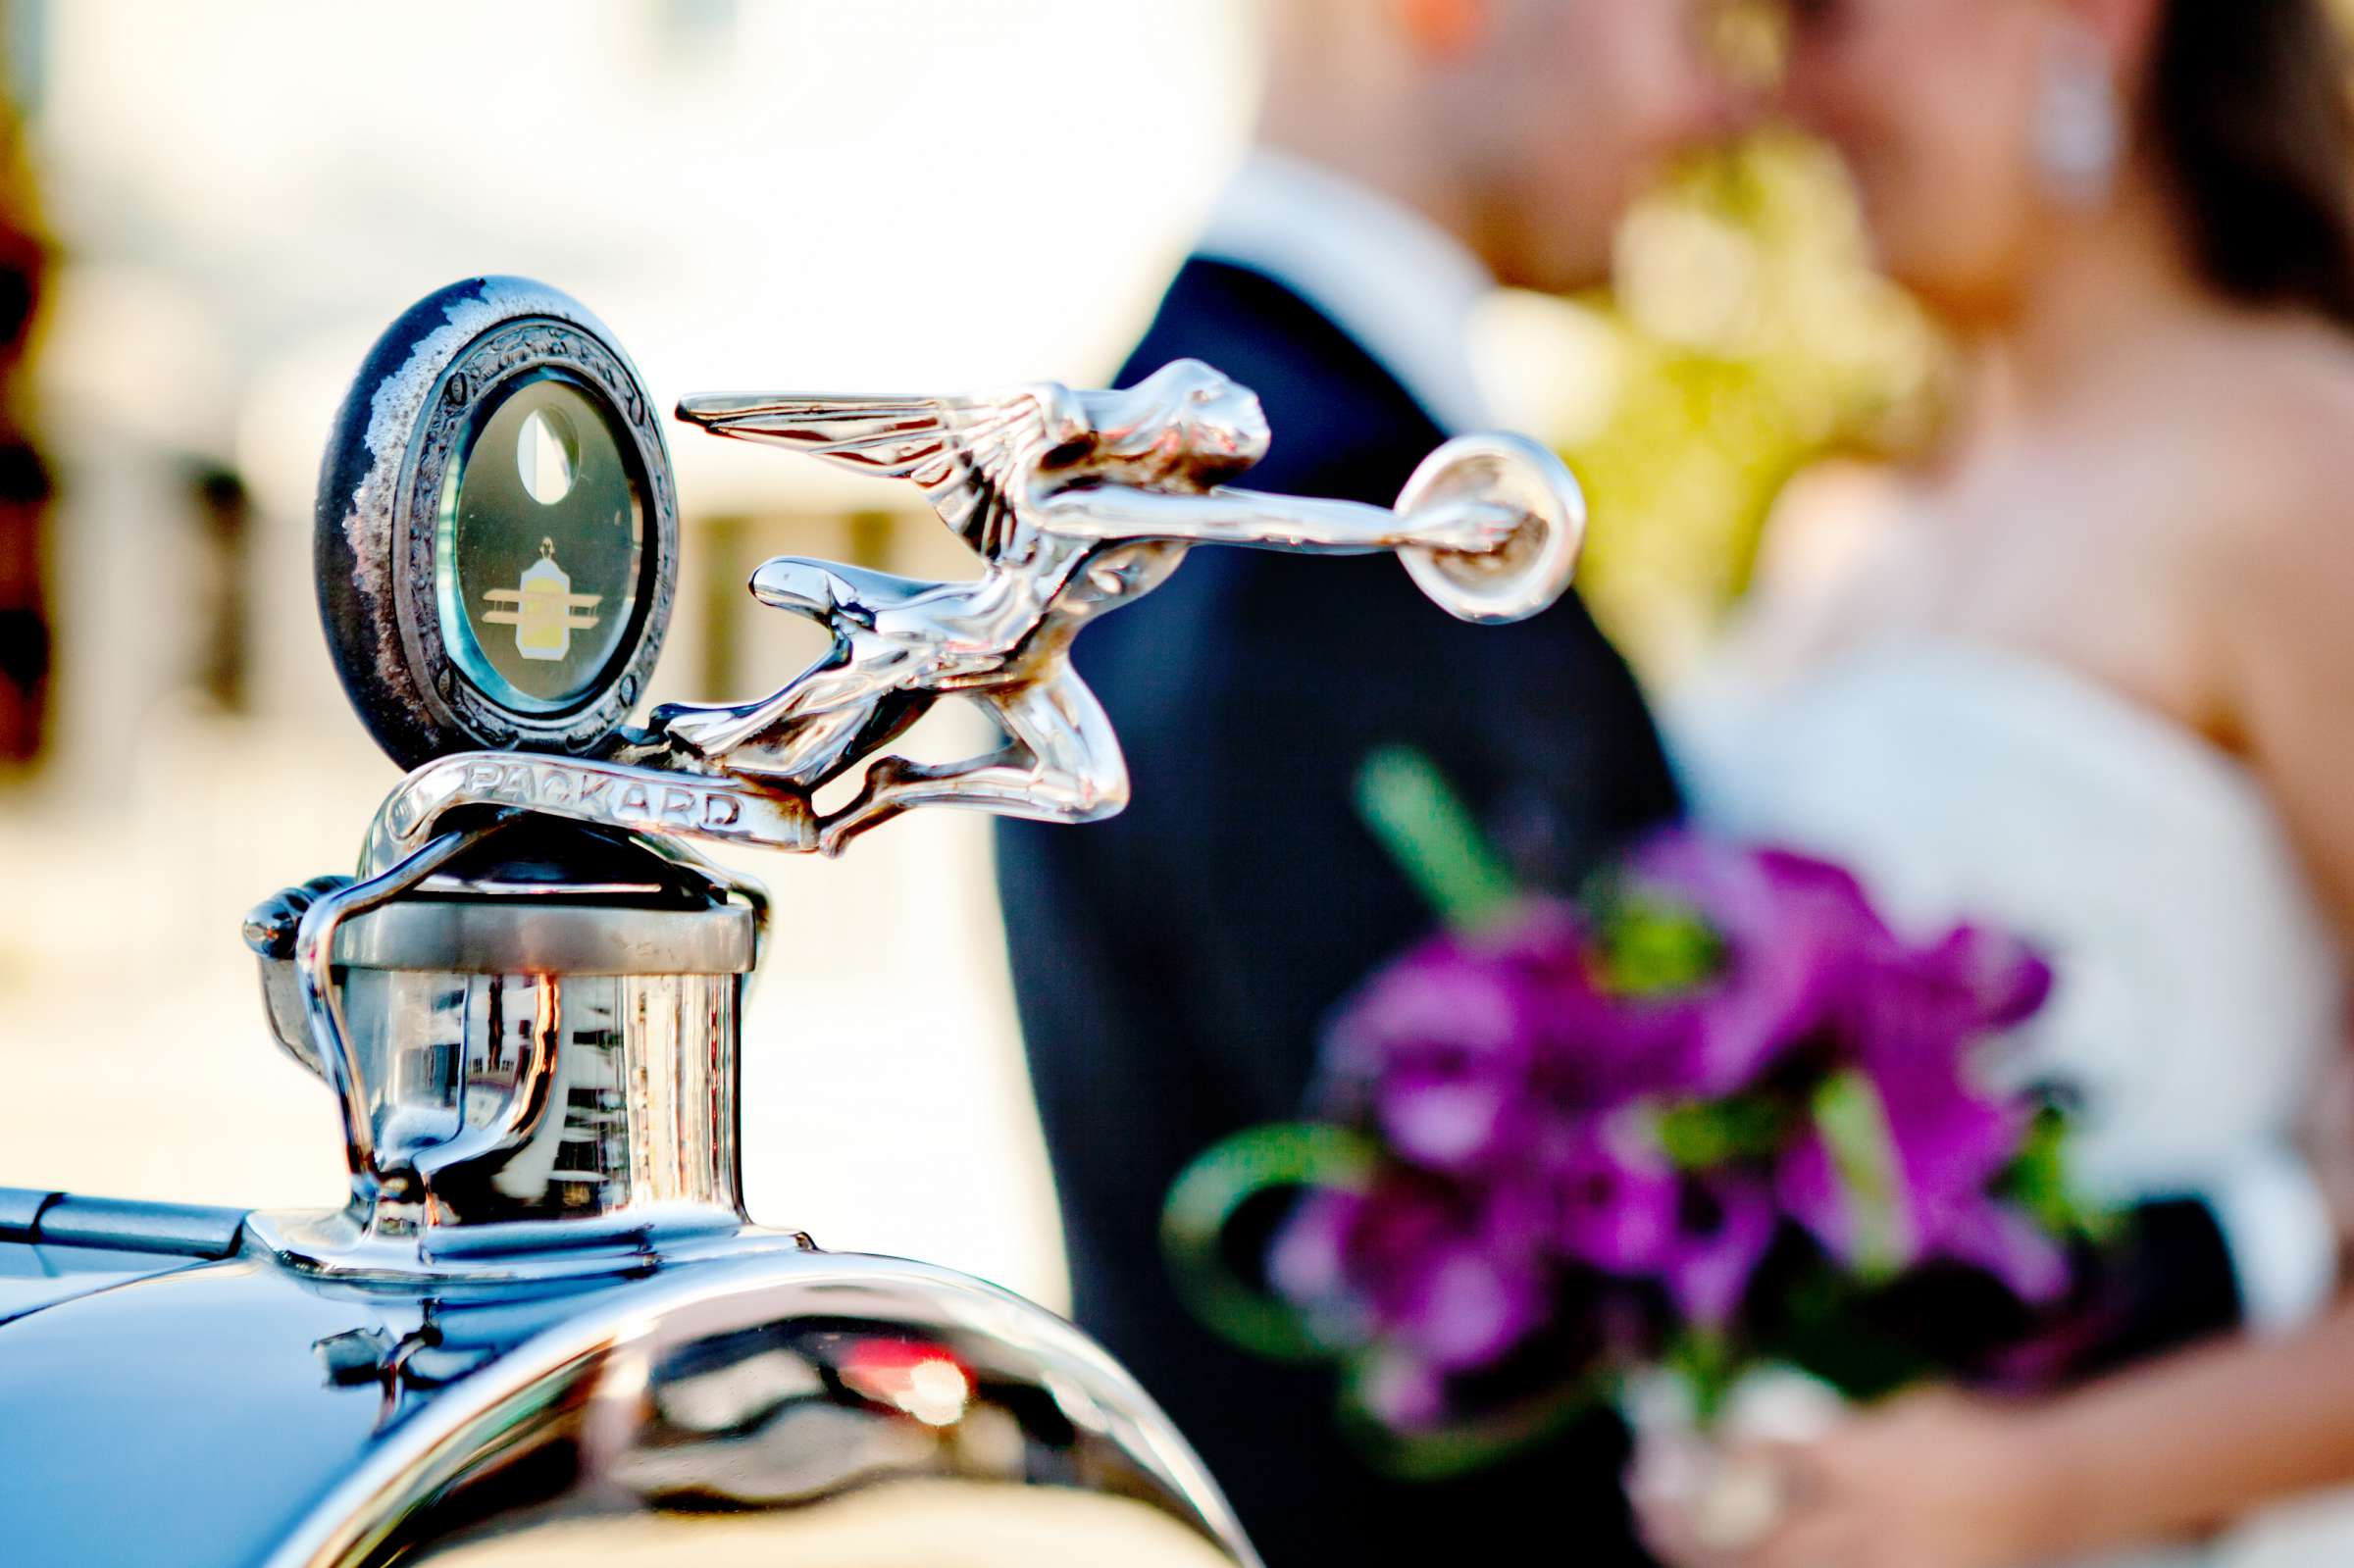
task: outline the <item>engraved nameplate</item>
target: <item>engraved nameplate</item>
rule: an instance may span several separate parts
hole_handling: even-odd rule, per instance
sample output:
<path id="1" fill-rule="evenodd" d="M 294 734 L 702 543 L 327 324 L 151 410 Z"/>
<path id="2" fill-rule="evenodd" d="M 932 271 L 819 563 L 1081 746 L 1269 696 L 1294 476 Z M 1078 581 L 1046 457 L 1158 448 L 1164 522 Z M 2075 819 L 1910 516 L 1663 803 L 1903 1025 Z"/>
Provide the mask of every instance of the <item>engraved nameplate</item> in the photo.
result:
<path id="1" fill-rule="evenodd" d="M 800 849 L 814 848 L 816 823 L 804 796 L 766 789 L 740 780 L 576 759 L 508 752 L 471 752 L 435 760 L 413 771 L 384 803 L 370 832 L 363 874 L 387 867 L 425 841 L 443 815 L 460 808 L 483 806 L 528 810 L 623 830 Z"/>

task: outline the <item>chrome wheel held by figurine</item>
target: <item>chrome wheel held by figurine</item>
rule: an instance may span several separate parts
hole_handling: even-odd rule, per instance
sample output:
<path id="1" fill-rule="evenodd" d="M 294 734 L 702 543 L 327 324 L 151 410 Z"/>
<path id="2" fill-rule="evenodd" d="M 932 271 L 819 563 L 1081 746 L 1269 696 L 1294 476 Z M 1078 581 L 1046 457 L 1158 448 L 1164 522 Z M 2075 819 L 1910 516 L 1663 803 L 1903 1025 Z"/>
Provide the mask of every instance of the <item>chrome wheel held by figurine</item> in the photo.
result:
<path id="1" fill-rule="evenodd" d="M 1088 621 L 1152 590 L 1201 543 L 1332 553 L 1390 550 L 1448 613 L 1483 623 L 1537 614 L 1567 586 L 1584 522 L 1576 484 L 1550 452 L 1504 436 L 1451 442 L 1420 469 L 1395 511 L 1231 488 L 1269 438 L 1254 397 L 1205 366 L 1183 361 L 1119 393 L 1038 384 L 984 397 L 733 395 L 688 399 L 687 422 L 912 482 L 984 562 L 977 581 L 932 582 L 789 556 L 757 570 L 752 594 L 828 631 L 828 652 L 768 696 L 667 708 L 630 729 L 673 612 L 678 508 L 662 431 L 632 365 L 594 316 L 543 284 L 485 277 L 422 300 L 380 338 L 343 407 L 322 470 L 316 544 L 327 639 L 356 711 L 406 774 L 366 832 L 356 875 L 323 877 L 269 898 L 247 918 L 271 1032 L 334 1095 L 347 1153 L 348 1201 L 328 1214 L 244 1213 L 0 1189 L 0 1451 L 12 1563 L 308 1564 L 615 1562 L 1252 1564 L 1255 1559 L 1210 1479 L 1142 1390 L 1077 1330 L 999 1289 L 916 1262 L 820 1250 L 808 1237 L 752 1225 L 742 1203 L 737 1105 L 742 1004 L 770 918 L 760 887 L 701 857 L 696 840 L 831 854 L 903 811 L 932 804 L 1080 824 L 1118 812 L 1130 788 L 1112 725 L 1067 661 Z M 968 697 L 998 719 L 1003 744 L 965 762 L 920 767 L 886 751 L 934 700 Z M 813 793 L 863 768 L 848 803 L 821 814 Z"/>

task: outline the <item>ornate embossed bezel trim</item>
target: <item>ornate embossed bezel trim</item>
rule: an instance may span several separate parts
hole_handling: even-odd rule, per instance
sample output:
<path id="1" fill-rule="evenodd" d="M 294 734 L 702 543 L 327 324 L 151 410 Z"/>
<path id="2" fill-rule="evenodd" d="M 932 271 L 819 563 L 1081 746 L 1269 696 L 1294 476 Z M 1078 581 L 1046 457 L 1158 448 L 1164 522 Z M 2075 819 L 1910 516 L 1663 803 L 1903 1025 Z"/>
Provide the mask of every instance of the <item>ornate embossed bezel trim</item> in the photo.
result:
<path id="1" fill-rule="evenodd" d="M 377 339 L 337 414 L 323 465 L 314 534 L 322 619 L 336 669 L 357 712 L 386 752 L 405 770 L 455 752 L 491 748 L 589 756 L 605 748 L 644 690 L 674 608 L 679 541 L 675 485 L 660 425 L 634 368 L 596 317 L 562 292 L 524 278 L 477 277 L 448 285 L 413 305 Z M 466 679 L 445 639 L 434 580 L 441 482 L 486 413 L 525 379 L 552 372 L 578 384 L 629 436 L 616 438 L 633 459 L 643 517 L 640 587 L 634 620 L 591 692 L 559 710 L 503 703 Z"/>
<path id="2" fill-rule="evenodd" d="M 674 603 L 678 549 L 675 496 L 663 442 L 647 396 L 620 353 L 579 323 L 550 316 L 526 316 L 492 327 L 465 346 L 439 375 L 419 414 L 393 502 L 396 618 L 409 669 L 430 676 L 417 692 L 437 725 L 459 732 L 474 745 L 585 754 L 597 748 L 625 722 L 650 677 Z M 549 369 L 567 371 L 606 398 L 635 442 L 646 512 L 646 585 L 637 609 L 637 621 L 604 684 L 584 703 L 561 713 L 537 714 L 506 706 L 464 677 L 446 644 L 435 592 L 438 512 L 444 477 L 486 412 L 520 379 Z"/>

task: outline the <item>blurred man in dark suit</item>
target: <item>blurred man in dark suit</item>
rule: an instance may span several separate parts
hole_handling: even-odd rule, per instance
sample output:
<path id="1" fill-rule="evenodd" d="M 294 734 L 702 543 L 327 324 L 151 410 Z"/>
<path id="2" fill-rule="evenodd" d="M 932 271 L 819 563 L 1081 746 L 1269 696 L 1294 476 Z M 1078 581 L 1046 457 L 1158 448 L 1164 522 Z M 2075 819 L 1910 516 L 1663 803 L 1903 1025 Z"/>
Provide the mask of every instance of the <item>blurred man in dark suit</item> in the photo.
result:
<path id="1" fill-rule="evenodd" d="M 1403 741 L 1435 759 L 1534 884 L 1566 885 L 1611 843 L 1672 810 L 1672 786 L 1631 676 L 1573 598 L 1532 622 L 1501 629 L 1464 626 L 1427 604 L 1392 558 L 1303 559 L 1244 550 L 1200 550 L 1156 596 L 1089 632 L 1075 657 L 1121 733 L 1135 797 L 1124 817 L 1081 833 L 1009 823 L 1000 835 L 1000 875 L 1022 1019 L 1066 1224 L 1079 1319 L 1132 1368 L 1203 1452 L 1271 1564 L 1423 1562 L 1445 1549 L 1521 1537 L 1583 1566 L 1638 1560 L 1623 1521 L 1615 1432 L 1594 1423 L 1546 1452 L 1448 1485 L 1407 1486 L 1375 1476 L 1341 1441 L 1330 1375 L 1276 1369 L 1227 1348 L 1183 1310 L 1156 1251 L 1155 1226 L 1167 1186 L 1189 1160 L 1227 1134 L 1300 1112 L 1321 1016 L 1372 967 L 1430 927 L 1433 916 L 1354 815 L 1352 782 L 1369 751 Z M 1564 290 L 1603 278 L 1619 211 L 1666 154 L 1719 130 L 1722 109 L 1685 0 L 1276 0 L 1263 137 L 1123 374 L 1122 385 L 1182 355 L 1203 358 L 1260 393 L 1275 435 L 1272 453 L 1245 481 L 1262 489 L 1390 504 L 1419 459 L 1447 435 L 1491 425 L 1467 352 L 1472 309 L 1497 283 Z"/>

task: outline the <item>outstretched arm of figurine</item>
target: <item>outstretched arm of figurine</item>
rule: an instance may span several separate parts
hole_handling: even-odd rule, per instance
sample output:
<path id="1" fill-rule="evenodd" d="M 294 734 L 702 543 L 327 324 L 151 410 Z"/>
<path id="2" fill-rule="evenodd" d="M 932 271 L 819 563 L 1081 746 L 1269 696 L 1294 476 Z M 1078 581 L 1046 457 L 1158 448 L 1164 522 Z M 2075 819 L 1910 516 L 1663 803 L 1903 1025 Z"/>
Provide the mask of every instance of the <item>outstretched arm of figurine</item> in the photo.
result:
<path id="1" fill-rule="evenodd" d="M 1056 493 L 1041 508 L 1043 526 L 1061 536 L 1104 541 L 1151 540 L 1246 545 L 1307 553 L 1349 554 L 1415 548 L 1479 553 L 1499 548 L 1523 525 L 1524 515 L 1516 508 L 1484 501 L 1449 501 L 1409 514 L 1355 502 L 1287 496 L 1220 486 L 1202 493 L 1171 493 L 1120 485 L 1078 486 Z"/>
<path id="2" fill-rule="evenodd" d="M 1001 815 L 1056 823 L 1087 823 L 1117 815 L 1129 801 L 1129 779 L 1115 732 L 1097 698 L 1075 672 L 1067 670 L 995 700 L 991 706 L 1007 733 L 1007 744 L 995 753 L 947 764 L 923 766 L 893 755 L 873 763 L 857 797 L 822 823 L 818 846 L 826 855 L 837 855 L 854 837 L 918 805 L 962 805 Z"/>

